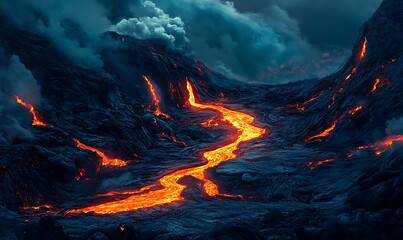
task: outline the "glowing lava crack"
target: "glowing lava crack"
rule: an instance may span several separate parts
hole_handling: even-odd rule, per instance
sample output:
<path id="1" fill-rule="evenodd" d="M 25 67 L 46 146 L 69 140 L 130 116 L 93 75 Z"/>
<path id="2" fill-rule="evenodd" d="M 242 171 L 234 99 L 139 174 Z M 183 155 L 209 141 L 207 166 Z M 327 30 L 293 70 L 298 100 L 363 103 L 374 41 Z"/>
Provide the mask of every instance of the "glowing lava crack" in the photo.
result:
<path id="1" fill-rule="evenodd" d="M 187 83 L 187 89 L 189 93 L 189 102 L 192 107 L 202 110 L 213 110 L 221 113 L 224 120 L 238 130 L 238 135 L 235 141 L 231 143 L 213 150 L 204 152 L 203 155 L 207 162 L 205 165 L 179 170 L 163 176 L 156 184 L 144 187 L 137 191 L 129 192 L 116 192 L 106 195 L 119 195 L 126 194 L 131 195 L 125 199 L 109 202 L 80 209 L 70 210 L 66 213 L 84 213 L 93 212 L 96 214 L 110 214 L 122 212 L 126 212 L 144 208 L 176 202 L 185 199 L 180 195 L 186 186 L 179 184 L 178 180 L 185 176 L 192 176 L 203 181 L 205 193 L 210 196 L 219 195 L 218 186 L 210 180 L 205 177 L 205 170 L 217 166 L 223 162 L 236 158 L 237 156 L 234 152 L 237 150 L 240 144 L 261 137 L 267 130 L 252 125 L 254 118 L 248 114 L 225 108 L 221 106 L 197 103 L 189 80 Z"/>

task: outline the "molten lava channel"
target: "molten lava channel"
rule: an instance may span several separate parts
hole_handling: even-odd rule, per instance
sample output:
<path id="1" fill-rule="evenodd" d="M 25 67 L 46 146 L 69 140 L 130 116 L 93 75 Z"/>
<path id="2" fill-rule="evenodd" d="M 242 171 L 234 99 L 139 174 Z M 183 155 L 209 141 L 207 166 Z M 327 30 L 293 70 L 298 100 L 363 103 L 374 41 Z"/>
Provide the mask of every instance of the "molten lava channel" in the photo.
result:
<path id="1" fill-rule="evenodd" d="M 158 97 L 157 92 L 153 84 L 150 79 L 146 76 L 143 75 L 143 78 L 147 84 L 151 94 L 153 101 L 153 106 L 156 109 L 152 112 L 157 116 L 163 116 L 170 119 L 171 118 L 169 115 L 162 112 L 160 106 L 160 101 Z"/>
<path id="2" fill-rule="evenodd" d="M 94 152 L 102 159 L 101 164 L 103 166 L 109 166 L 122 167 L 127 165 L 128 164 L 124 161 L 120 159 L 112 158 L 108 158 L 104 153 L 97 149 L 93 147 L 88 146 L 82 143 L 77 139 L 73 138 L 73 140 L 76 144 L 77 147 L 88 151 Z"/>
<path id="3" fill-rule="evenodd" d="M 211 110 L 219 112 L 224 120 L 238 130 L 238 137 L 232 142 L 216 149 L 204 152 L 203 156 L 207 161 L 205 165 L 179 170 L 171 173 L 164 176 L 155 184 L 144 187 L 137 191 L 107 194 L 112 196 L 126 194 L 131 195 L 125 199 L 113 201 L 91 206 L 85 208 L 66 211 L 69 213 L 85 213 L 92 212 L 96 214 L 111 214 L 131 211 L 144 208 L 167 204 L 179 201 L 185 199 L 180 195 L 186 186 L 179 184 L 177 181 L 185 176 L 192 176 L 202 181 L 204 190 L 207 195 L 212 196 L 220 194 L 217 185 L 206 177 L 205 172 L 207 169 L 215 167 L 224 162 L 238 157 L 234 152 L 237 150 L 240 144 L 261 137 L 265 134 L 266 130 L 252 125 L 254 117 L 242 112 L 231 110 L 222 106 L 198 103 L 196 101 L 192 86 L 187 80 L 187 89 L 189 93 L 189 97 L 188 101 L 191 106 L 199 110 Z"/>
<path id="4" fill-rule="evenodd" d="M 51 126 L 40 119 L 40 116 L 38 112 L 32 105 L 25 102 L 18 96 L 15 96 L 15 101 L 20 105 L 24 107 L 29 110 L 33 118 L 32 119 L 32 126 Z"/>

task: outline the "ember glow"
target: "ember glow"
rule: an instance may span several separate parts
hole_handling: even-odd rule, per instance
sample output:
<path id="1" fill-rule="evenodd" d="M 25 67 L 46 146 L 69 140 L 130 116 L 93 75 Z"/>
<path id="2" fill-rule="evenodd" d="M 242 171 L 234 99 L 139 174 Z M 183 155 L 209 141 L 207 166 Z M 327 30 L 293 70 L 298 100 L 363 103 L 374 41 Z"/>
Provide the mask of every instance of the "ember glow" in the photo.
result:
<path id="1" fill-rule="evenodd" d="M 28 109 L 30 112 L 33 118 L 32 121 L 32 125 L 35 126 L 51 126 L 40 119 L 40 115 L 36 109 L 30 104 L 24 102 L 19 96 L 15 96 L 15 99 L 18 104 Z"/>
<path id="2" fill-rule="evenodd" d="M 328 105 L 329 110 L 334 104 L 335 104 L 337 96 L 338 96 L 338 94 L 343 92 L 344 90 L 344 88 L 339 88 L 337 92 L 332 96 L 332 101 L 330 105 Z"/>
<path id="3" fill-rule="evenodd" d="M 363 106 L 359 105 L 361 106 L 359 106 L 354 109 L 349 110 L 348 113 L 350 115 L 354 115 L 359 111 L 363 109 Z"/>
<path id="4" fill-rule="evenodd" d="M 369 145 L 357 147 L 359 151 L 367 149 L 372 149 L 375 153 L 376 155 L 380 155 L 385 152 L 393 148 L 393 144 L 400 142 L 403 142 L 403 135 L 394 135 L 389 137 L 384 140 Z"/>
<path id="5" fill-rule="evenodd" d="M 367 50 L 367 45 L 368 41 L 366 37 L 365 36 L 361 51 L 360 56 L 360 61 L 364 58 Z"/>
<path id="6" fill-rule="evenodd" d="M 215 119 L 209 119 L 201 123 L 200 124 L 200 125 L 206 128 L 215 126 L 219 126 L 219 125 L 216 121 L 215 123 Z"/>
<path id="7" fill-rule="evenodd" d="M 82 143 L 78 140 L 74 138 L 73 139 L 73 140 L 76 144 L 77 147 L 88 151 L 95 152 L 102 160 L 101 165 L 104 166 L 109 166 L 122 167 L 127 165 L 128 164 L 124 161 L 120 159 L 116 159 L 108 158 L 104 153 L 97 149 L 86 145 Z"/>
<path id="8" fill-rule="evenodd" d="M 313 102 L 317 100 L 317 98 L 321 96 L 324 92 L 322 91 L 317 95 L 304 102 L 300 102 L 292 104 L 289 104 L 284 107 L 288 108 L 287 112 L 294 111 L 292 110 L 297 110 L 297 111 L 301 112 L 305 111 L 308 104 Z M 276 108 L 278 109 L 285 108 L 283 107 L 279 107 L 281 108 Z"/>
<path id="9" fill-rule="evenodd" d="M 326 160 L 322 160 L 314 162 L 310 162 L 307 164 L 307 168 L 308 166 L 310 170 L 314 170 L 315 169 L 321 165 L 325 163 L 335 162 L 334 161 L 336 160 L 334 159 L 324 159 Z"/>
<path id="10" fill-rule="evenodd" d="M 347 114 L 344 114 L 338 118 L 333 120 L 331 126 L 323 131 L 323 132 L 313 136 L 306 139 L 305 142 L 316 141 L 322 141 L 322 139 L 328 136 L 333 132 L 337 125 L 337 123 L 347 115 L 354 115 L 359 111 L 363 109 L 363 105 L 362 107 L 361 105 L 357 107 L 348 111 Z"/>
<path id="11" fill-rule="evenodd" d="M 382 80 L 378 78 L 379 79 L 376 79 L 372 87 L 371 92 L 372 93 L 373 93 L 377 90 L 385 86 L 386 85 L 391 84 L 391 81 L 387 79 Z"/>
<path id="12" fill-rule="evenodd" d="M 314 140 L 321 141 L 321 139 L 326 137 L 335 129 L 338 122 L 338 119 L 333 121 L 331 126 L 323 131 L 322 133 L 318 134 L 308 138 L 308 139 L 305 140 L 305 142 L 309 142 Z"/>
<path id="13" fill-rule="evenodd" d="M 178 180 L 186 176 L 192 176 L 203 181 L 203 187 L 206 194 L 210 196 L 220 195 L 219 190 L 217 185 L 205 177 L 205 170 L 215 167 L 223 162 L 228 161 L 237 157 L 235 153 L 240 144 L 261 137 L 267 131 L 263 128 L 260 128 L 253 125 L 254 117 L 242 112 L 228 109 L 224 107 L 210 104 L 203 104 L 196 102 L 195 96 L 191 84 L 187 80 L 187 88 L 189 95 L 188 103 L 197 110 L 210 110 L 219 112 L 226 121 L 232 126 L 238 130 L 238 136 L 233 142 L 213 150 L 204 152 L 203 156 L 207 161 L 204 165 L 180 170 L 173 172 L 162 177 L 157 184 L 146 186 L 138 191 L 119 193 L 115 193 L 111 196 L 120 195 L 125 193 L 131 196 L 124 199 L 87 207 L 82 209 L 70 210 L 66 213 L 84 213 L 93 212 L 96 214 L 111 214 L 136 210 L 139 209 L 176 202 L 184 199 L 180 194 L 187 187 L 178 183 Z"/>
<path id="14" fill-rule="evenodd" d="M 170 116 L 162 112 L 160 106 L 160 101 L 157 95 L 157 92 L 153 84 L 150 79 L 146 76 L 143 75 L 143 78 L 147 84 L 149 88 L 151 96 L 152 96 L 153 102 L 153 103 L 155 110 L 153 110 L 153 113 L 157 116 L 163 116 L 167 118 L 171 118 Z"/>
<path id="15" fill-rule="evenodd" d="M 301 112 L 305 111 L 306 107 L 307 104 L 316 100 L 318 98 L 316 97 L 312 97 L 312 98 L 302 103 L 298 103 L 292 104 L 287 105 L 287 107 L 291 109 L 295 109 Z"/>
<path id="16" fill-rule="evenodd" d="M 346 81 L 350 79 L 356 72 L 357 71 L 357 67 L 356 67 L 352 68 L 352 69 L 350 73 L 345 79 Z"/>
<path id="17" fill-rule="evenodd" d="M 380 79 L 376 79 L 372 88 L 371 93 L 375 92 L 380 82 Z"/>
<path id="18" fill-rule="evenodd" d="M 185 142 L 179 140 L 173 135 L 169 135 L 165 133 L 163 133 L 160 135 L 160 139 L 164 141 L 167 139 L 169 139 L 174 142 L 184 146 L 188 146 L 189 145 Z"/>

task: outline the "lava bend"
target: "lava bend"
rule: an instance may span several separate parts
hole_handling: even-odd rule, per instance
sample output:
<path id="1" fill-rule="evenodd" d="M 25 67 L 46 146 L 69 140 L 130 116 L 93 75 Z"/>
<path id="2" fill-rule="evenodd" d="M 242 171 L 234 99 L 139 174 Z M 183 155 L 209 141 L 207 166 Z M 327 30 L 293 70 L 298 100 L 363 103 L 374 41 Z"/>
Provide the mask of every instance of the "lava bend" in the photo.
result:
<path id="1" fill-rule="evenodd" d="M 197 110 L 212 110 L 221 113 L 223 119 L 238 130 L 238 136 L 234 141 L 226 145 L 213 150 L 204 152 L 203 156 L 207 161 L 204 165 L 175 171 L 162 177 L 156 184 L 146 186 L 137 191 L 108 194 L 106 195 L 119 195 L 126 194 L 130 196 L 125 199 L 113 201 L 91 206 L 85 208 L 79 209 L 68 210 L 67 213 L 87 213 L 92 212 L 96 214 L 111 214 L 136 210 L 175 202 L 185 199 L 180 195 L 186 186 L 178 183 L 178 180 L 186 176 L 192 176 L 202 181 L 204 190 L 207 195 L 212 196 L 220 194 L 217 185 L 205 177 L 205 170 L 215 167 L 224 162 L 238 157 L 234 152 L 237 150 L 240 144 L 261 137 L 265 134 L 266 130 L 252 125 L 254 117 L 242 112 L 228 109 L 222 106 L 198 103 L 196 100 L 191 84 L 187 80 L 187 88 L 189 95 L 188 103 Z"/>

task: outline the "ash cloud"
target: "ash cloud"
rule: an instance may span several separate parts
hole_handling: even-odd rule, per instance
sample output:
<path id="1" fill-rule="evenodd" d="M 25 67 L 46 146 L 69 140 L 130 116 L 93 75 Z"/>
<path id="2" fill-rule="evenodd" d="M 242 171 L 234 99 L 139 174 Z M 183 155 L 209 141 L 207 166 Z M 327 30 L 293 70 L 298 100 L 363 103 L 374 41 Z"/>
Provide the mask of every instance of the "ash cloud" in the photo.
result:
<path id="1" fill-rule="evenodd" d="M 26 114 L 23 113 L 20 106 L 15 103 L 15 96 L 18 95 L 26 101 L 34 105 L 39 104 L 41 99 L 40 87 L 30 71 L 25 66 L 20 60 L 18 56 L 14 55 L 8 58 L 0 52 L 1 57 L 0 66 L 0 143 L 6 144 L 11 142 L 17 138 L 29 139 L 33 137 L 30 131 L 23 126 L 22 122 L 26 122 Z"/>
<path id="2" fill-rule="evenodd" d="M 0 4 L 0 10 L 10 18 L 20 27 L 26 28 L 39 34 L 47 36 L 58 49 L 78 65 L 88 68 L 100 68 L 104 65 L 96 50 L 97 46 L 101 44 L 99 36 L 109 28 L 110 22 L 103 6 L 97 0 L 88 0 L 84 1 L 78 0 L 63 1 L 51 0 L 42 0 L 38 1 L 24 0 L 3 0 Z"/>
<path id="3" fill-rule="evenodd" d="M 81 67 L 100 68 L 104 65 L 96 50 L 105 43 L 98 38 L 105 31 L 110 30 L 144 39 L 149 38 L 162 38 L 172 47 L 190 52 L 195 58 L 203 61 L 211 68 L 248 81 L 260 81 L 270 83 L 279 83 L 313 77 L 322 77 L 335 71 L 342 66 L 349 55 L 356 39 L 361 25 L 375 10 L 382 0 L 333 1 L 313 0 L 233 0 L 229 1 L 219 0 L 118 0 L 114 1 L 102 0 L 73 0 L 69 1 L 55 0 L 3 0 L 0 4 L 0 10 L 9 14 L 19 26 L 23 26 L 49 37 L 59 50 Z"/>

